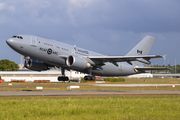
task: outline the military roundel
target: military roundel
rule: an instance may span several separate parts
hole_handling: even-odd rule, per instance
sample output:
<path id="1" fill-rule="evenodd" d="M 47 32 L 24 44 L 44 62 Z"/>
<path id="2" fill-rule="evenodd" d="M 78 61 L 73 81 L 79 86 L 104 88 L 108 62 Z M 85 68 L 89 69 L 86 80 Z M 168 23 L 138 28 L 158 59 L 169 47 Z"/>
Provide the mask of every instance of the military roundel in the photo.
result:
<path id="1" fill-rule="evenodd" d="M 52 49 L 49 48 L 47 51 L 47 54 L 50 54 L 48 55 L 52 54 Z"/>

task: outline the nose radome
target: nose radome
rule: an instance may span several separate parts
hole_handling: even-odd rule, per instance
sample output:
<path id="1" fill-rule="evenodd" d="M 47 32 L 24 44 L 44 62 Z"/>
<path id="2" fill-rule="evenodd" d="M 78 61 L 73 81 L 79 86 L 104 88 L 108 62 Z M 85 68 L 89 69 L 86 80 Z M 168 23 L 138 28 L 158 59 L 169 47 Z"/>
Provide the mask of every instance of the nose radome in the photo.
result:
<path id="1" fill-rule="evenodd" d="M 7 39 L 6 42 L 9 46 L 13 41 L 12 39 Z"/>
<path id="2" fill-rule="evenodd" d="M 11 38 L 10 38 L 6 40 L 6 43 L 12 48 L 16 46 L 16 41 Z"/>

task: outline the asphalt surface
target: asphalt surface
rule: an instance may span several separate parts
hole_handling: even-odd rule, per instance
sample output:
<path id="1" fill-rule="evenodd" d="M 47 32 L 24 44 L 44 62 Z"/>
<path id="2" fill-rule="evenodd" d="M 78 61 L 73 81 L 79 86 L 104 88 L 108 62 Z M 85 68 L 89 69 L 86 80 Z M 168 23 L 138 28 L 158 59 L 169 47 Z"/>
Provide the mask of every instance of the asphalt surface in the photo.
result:
<path id="1" fill-rule="evenodd" d="M 130 90 L 114 91 L 88 91 L 72 90 L 67 90 L 65 91 L 0 91 L 0 96 L 68 96 L 85 95 L 167 95 L 165 94 L 170 95 L 180 95 L 180 91 L 179 90 L 173 91 L 175 90 Z"/>

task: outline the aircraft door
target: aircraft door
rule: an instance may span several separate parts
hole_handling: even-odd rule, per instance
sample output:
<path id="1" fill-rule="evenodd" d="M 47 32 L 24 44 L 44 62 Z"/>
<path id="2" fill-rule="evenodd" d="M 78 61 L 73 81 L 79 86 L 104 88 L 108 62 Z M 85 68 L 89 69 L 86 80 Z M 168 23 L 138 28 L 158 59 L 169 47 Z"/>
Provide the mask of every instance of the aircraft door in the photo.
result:
<path id="1" fill-rule="evenodd" d="M 121 62 L 119 66 L 119 71 L 123 71 L 124 66 L 122 62 Z"/>
<path id="2" fill-rule="evenodd" d="M 38 46 L 37 45 L 37 38 L 33 36 L 30 36 L 31 41 L 30 45 L 34 47 Z"/>

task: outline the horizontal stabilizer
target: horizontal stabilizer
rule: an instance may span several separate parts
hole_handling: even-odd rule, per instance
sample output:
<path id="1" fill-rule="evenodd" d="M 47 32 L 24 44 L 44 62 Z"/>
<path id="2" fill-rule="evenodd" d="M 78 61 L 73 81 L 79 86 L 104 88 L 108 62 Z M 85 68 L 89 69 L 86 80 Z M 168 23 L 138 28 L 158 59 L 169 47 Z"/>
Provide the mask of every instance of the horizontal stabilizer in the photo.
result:
<path id="1" fill-rule="evenodd" d="M 143 71 L 156 70 L 172 70 L 170 68 L 160 67 L 146 67 L 142 68 L 134 68 L 139 71 Z"/>

